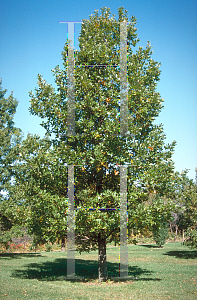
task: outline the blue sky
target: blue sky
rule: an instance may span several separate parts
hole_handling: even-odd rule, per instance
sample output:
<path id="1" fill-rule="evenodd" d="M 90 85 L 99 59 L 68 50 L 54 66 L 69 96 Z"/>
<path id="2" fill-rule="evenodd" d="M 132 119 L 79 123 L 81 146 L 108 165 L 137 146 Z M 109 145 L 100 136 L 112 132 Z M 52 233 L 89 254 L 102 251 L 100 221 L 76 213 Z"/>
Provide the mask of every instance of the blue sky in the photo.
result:
<path id="1" fill-rule="evenodd" d="M 197 76 L 197 1 L 159 0 L 146 0 L 126 1 L 108 0 L 96 2 L 90 1 L 79 1 L 75 0 L 69 1 L 62 0 L 40 1 L 36 0 L 6 1 L 0 0 L 0 40 L 1 44 L 0 51 L 0 77 L 3 83 L 3 88 L 8 90 L 7 97 L 13 89 L 14 96 L 19 102 L 15 120 L 16 126 L 20 127 L 26 136 L 27 132 L 43 135 L 45 130 L 39 125 L 42 120 L 28 113 L 29 101 L 28 91 L 34 90 L 37 84 L 37 74 L 41 74 L 49 83 L 53 83 L 53 77 L 50 71 L 57 65 L 62 65 L 61 55 L 67 36 L 67 24 L 58 24 L 58 21 L 80 21 L 88 18 L 95 10 L 105 6 L 110 8 L 112 13 L 116 15 L 118 7 L 122 6 L 129 11 L 129 16 L 134 15 L 137 19 L 138 36 L 140 40 L 139 45 L 145 47 L 149 40 L 154 50 L 153 59 L 161 63 L 161 79 L 157 89 L 165 100 L 164 104 L 165 108 L 157 119 L 155 123 L 163 123 L 166 136 L 166 144 L 176 140 L 177 144 L 173 158 L 176 170 L 180 172 L 185 169 L 190 169 L 189 178 L 195 179 L 195 167 L 197 167 L 197 157 L 196 153 L 197 145 L 197 86 L 196 82 Z M 80 24 L 76 24 L 76 36 L 80 29 Z"/>

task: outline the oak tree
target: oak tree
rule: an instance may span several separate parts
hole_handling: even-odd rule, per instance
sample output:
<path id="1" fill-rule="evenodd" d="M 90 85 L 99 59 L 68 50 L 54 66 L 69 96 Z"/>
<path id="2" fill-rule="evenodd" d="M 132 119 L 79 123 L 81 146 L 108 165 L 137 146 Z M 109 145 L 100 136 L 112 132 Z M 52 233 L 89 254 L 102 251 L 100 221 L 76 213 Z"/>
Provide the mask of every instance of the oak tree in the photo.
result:
<path id="1" fill-rule="evenodd" d="M 164 197 L 170 192 L 174 165 L 171 159 L 175 143 L 165 145 L 165 138 L 162 125 L 155 125 L 154 121 L 161 111 L 163 101 L 157 90 L 157 85 L 160 75 L 160 64 L 152 59 L 152 51 L 149 41 L 145 49 L 137 46 L 139 40 L 137 36 L 136 18 L 132 16 L 129 22 L 128 13 L 122 6 L 118 10 L 118 18 L 110 17 L 110 9 L 105 7 L 101 9 L 101 14 L 96 10 L 88 19 L 83 21 L 79 38 L 79 50 L 74 50 L 75 58 L 75 135 L 68 134 L 68 76 L 69 44 L 67 40 L 62 54 L 63 64 L 63 70 L 58 66 L 52 70 L 55 78 L 55 87 L 44 80 L 41 75 L 38 75 L 38 85 L 34 93 L 30 91 L 31 103 L 30 112 L 42 118 L 42 125 L 45 129 L 52 142 L 52 148 L 55 155 L 57 171 L 61 165 L 61 172 L 54 176 L 54 181 L 58 174 L 62 186 L 54 192 L 59 196 L 61 189 L 65 188 L 67 165 L 75 165 L 75 205 L 76 209 L 75 218 L 75 232 L 77 248 L 80 251 L 89 251 L 98 247 L 99 251 L 99 280 L 107 280 L 106 251 L 106 245 L 109 240 L 116 240 L 120 230 L 119 210 L 99 210 L 99 208 L 120 208 L 120 165 L 127 165 L 128 230 L 134 227 L 133 212 L 137 211 L 137 207 L 147 201 L 150 192 L 154 192 Z M 127 68 L 128 110 L 127 114 L 128 124 L 128 131 L 126 135 L 120 134 L 120 41 L 120 23 L 124 21 L 128 22 L 127 29 Z M 93 211 L 89 211 L 84 208 L 98 208 Z M 44 198 L 38 190 L 39 197 Z M 60 179 L 64 176 L 64 182 Z"/>

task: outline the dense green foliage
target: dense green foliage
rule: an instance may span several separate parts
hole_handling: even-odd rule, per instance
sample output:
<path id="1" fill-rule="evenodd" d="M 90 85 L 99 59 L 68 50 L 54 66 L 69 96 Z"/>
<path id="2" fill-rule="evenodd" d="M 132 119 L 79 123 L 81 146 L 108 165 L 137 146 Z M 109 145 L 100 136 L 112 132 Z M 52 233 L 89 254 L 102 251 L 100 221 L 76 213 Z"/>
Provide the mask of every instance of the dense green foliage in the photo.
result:
<path id="1" fill-rule="evenodd" d="M 197 248 L 197 225 L 193 226 L 192 226 L 187 229 L 186 234 L 186 239 L 184 243 L 185 245 L 190 247 L 191 248 Z"/>
<path id="2" fill-rule="evenodd" d="M 2 82 L 0 82 L 0 243 L 4 244 L 8 249 L 8 242 L 12 240 L 13 235 L 17 235 L 20 231 L 20 223 L 21 215 L 23 214 L 17 204 L 18 197 L 22 195 L 14 186 L 13 179 L 15 175 L 15 170 L 14 166 L 16 162 L 19 155 L 19 144 L 21 140 L 21 130 L 15 127 L 14 124 L 13 119 L 16 112 L 17 102 L 12 93 L 8 98 L 4 98 L 7 91 L 2 89 Z"/>
<path id="3" fill-rule="evenodd" d="M 28 212 L 26 216 L 26 223 L 28 227 L 28 233 L 34 235 L 34 243 L 46 243 L 49 241 L 53 243 L 58 239 L 62 239 L 66 234 L 67 221 L 66 217 L 67 203 L 67 170 L 58 162 L 57 155 L 50 147 L 51 143 L 48 138 L 41 139 L 37 136 L 28 135 L 26 139 L 22 142 L 21 149 L 20 164 L 17 165 L 17 182 L 19 185 L 25 196 L 25 206 Z"/>

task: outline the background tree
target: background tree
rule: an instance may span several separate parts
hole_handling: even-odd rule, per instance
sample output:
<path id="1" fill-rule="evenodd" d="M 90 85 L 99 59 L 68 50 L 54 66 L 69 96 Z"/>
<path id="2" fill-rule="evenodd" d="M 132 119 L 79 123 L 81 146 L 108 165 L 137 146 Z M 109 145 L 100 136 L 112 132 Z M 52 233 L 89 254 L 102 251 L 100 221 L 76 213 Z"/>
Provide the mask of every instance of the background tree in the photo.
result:
<path id="1" fill-rule="evenodd" d="M 132 16 L 127 27 L 128 75 L 128 124 L 129 136 L 119 136 L 119 127 L 120 73 L 119 68 L 110 65 L 119 65 L 120 47 L 120 22 L 124 20 L 128 21 L 128 13 L 122 7 L 118 9 L 118 20 L 116 21 L 114 14 L 110 19 L 110 9 L 103 7 L 100 16 L 96 10 L 89 20 L 83 20 L 79 41 L 79 51 L 75 51 L 75 136 L 67 136 L 67 94 L 68 42 L 66 42 L 62 55 L 64 68 L 62 71 L 58 65 L 53 71 L 55 78 L 56 88 L 46 82 L 40 74 L 38 78 L 38 86 L 35 90 L 35 95 L 30 91 L 31 103 L 30 111 L 43 119 L 42 125 L 51 137 L 54 152 L 57 158 L 57 168 L 62 165 L 64 175 L 67 169 L 65 164 L 78 165 L 75 169 L 75 206 L 79 208 L 88 207 L 98 208 L 103 207 L 111 208 L 118 207 L 120 202 L 119 196 L 120 182 L 119 165 L 128 165 L 128 205 L 129 219 L 138 205 L 144 203 L 148 198 L 149 191 L 154 191 L 160 195 L 165 195 L 170 191 L 174 166 L 171 158 L 175 143 L 168 145 L 164 145 L 164 136 L 162 126 L 157 126 L 152 123 L 158 115 L 162 107 L 162 99 L 156 89 L 160 73 L 159 64 L 152 59 L 152 50 L 149 42 L 145 48 L 135 48 L 138 42 L 136 24 L 136 19 Z M 108 240 L 115 240 L 119 232 L 119 211 L 90 211 L 78 209 L 75 215 L 75 232 L 78 251 L 88 251 L 97 247 L 102 255 L 99 256 L 100 263 L 99 280 L 106 280 L 107 276 L 106 261 L 106 244 Z M 130 231 L 135 225 L 130 219 L 128 226 Z M 97 67 L 98 63 L 107 67 Z"/>
<path id="2" fill-rule="evenodd" d="M 186 170 L 180 174 L 176 173 L 178 180 L 178 186 L 177 191 L 179 202 L 180 207 L 179 209 L 177 222 L 176 222 L 179 229 L 181 231 L 186 234 L 185 235 L 185 244 L 194 248 L 197 247 L 197 192 L 197 186 L 195 182 L 187 177 L 187 173 L 188 171 Z"/>
<path id="3" fill-rule="evenodd" d="M 19 152 L 19 146 L 22 137 L 20 129 L 15 127 L 13 119 L 16 112 L 17 104 L 18 104 L 17 100 L 13 96 L 13 92 L 8 98 L 4 98 L 7 91 L 2 89 L 2 83 L 0 80 L 0 243 L 4 244 L 7 249 L 9 244 L 14 234 L 18 234 L 20 231 L 20 216 L 22 213 L 19 208 L 17 204 L 17 199 L 16 195 L 21 194 L 18 190 L 13 187 L 14 183 L 13 180 L 15 173 L 14 166 L 18 158 Z"/>

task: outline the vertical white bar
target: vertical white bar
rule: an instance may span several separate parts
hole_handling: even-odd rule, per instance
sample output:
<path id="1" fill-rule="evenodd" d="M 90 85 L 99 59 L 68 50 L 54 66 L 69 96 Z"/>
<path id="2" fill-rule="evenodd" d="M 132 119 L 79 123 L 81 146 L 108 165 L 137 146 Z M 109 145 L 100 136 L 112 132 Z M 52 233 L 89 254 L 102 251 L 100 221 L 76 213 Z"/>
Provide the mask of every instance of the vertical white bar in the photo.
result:
<path id="1" fill-rule="evenodd" d="M 72 21 L 74 22 L 68 22 L 68 40 L 70 40 L 71 44 L 71 46 L 74 50 L 74 23 L 76 22 Z"/>
<path id="2" fill-rule="evenodd" d="M 128 96 L 127 81 L 127 21 L 122 21 L 124 22 L 120 22 L 120 135 L 122 136 L 126 136 L 128 131 L 128 104 L 127 100 Z"/>
<path id="3" fill-rule="evenodd" d="M 68 100 L 67 101 L 67 136 L 71 136 L 75 135 L 75 91 L 74 72 L 74 22 L 69 22 L 68 25 L 68 63 L 67 76 L 68 80 L 67 91 L 67 96 Z"/>
<path id="4" fill-rule="evenodd" d="M 128 254 L 127 235 L 127 166 L 120 166 L 120 277 L 127 277 L 128 275 Z"/>
<path id="5" fill-rule="evenodd" d="M 67 277 L 72 278 L 70 277 L 74 278 L 75 276 L 75 226 L 74 199 L 74 165 L 68 165 L 68 205 L 67 224 Z"/>

